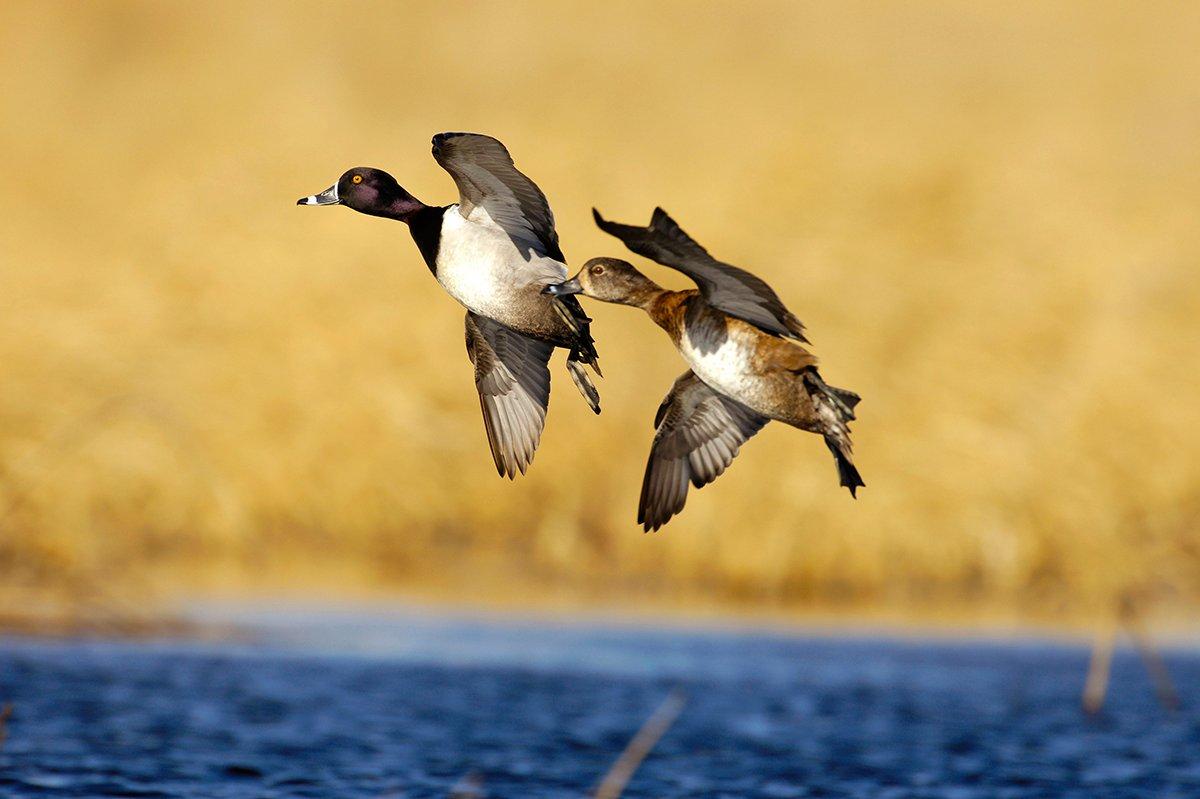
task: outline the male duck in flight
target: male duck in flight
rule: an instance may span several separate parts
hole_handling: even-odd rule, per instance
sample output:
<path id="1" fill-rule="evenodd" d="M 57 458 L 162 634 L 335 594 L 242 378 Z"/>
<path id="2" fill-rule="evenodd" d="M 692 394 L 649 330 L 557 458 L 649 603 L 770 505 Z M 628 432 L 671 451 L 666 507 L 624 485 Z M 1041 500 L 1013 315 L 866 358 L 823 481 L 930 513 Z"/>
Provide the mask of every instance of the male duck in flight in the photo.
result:
<path id="1" fill-rule="evenodd" d="M 576 294 L 644 309 L 668 334 L 690 367 L 674 384 L 655 415 L 656 428 L 640 498 L 638 520 L 646 530 L 657 530 L 684 507 L 689 483 L 700 489 L 724 472 L 745 442 L 772 419 L 821 435 L 835 459 L 841 484 L 853 494 L 864 484 L 853 462 L 849 427 L 859 395 L 825 384 L 817 370 L 817 360 L 805 347 L 804 327 L 765 282 L 740 268 L 715 260 L 659 207 L 647 228 L 609 222 L 593 211 L 598 227 L 620 239 L 630 250 L 683 273 L 696 282 L 700 290 L 671 291 L 661 288 L 623 259 L 591 258 L 574 278 L 544 289 L 557 298 Z"/>
<path id="2" fill-rule="evenodd" d="M 493 459 L 501 476 L 524 474 L 532 460 L 544 426 L 550 391 L 548 360 L 557 346 L 568 350 L 567 369 L 594 412 L 599 413 L 599 395 L 584 367 L 600 372 L 589 320 L 575 297 L 544 295 L 542 287 L 563 281 L 568 276 L 550 208 L 540 188 L 516 168 L 506 147 L 493 137 L 468 133 L 441 133 L 432 138 L 432 156 L 453 178 L 460 192 L 459 203 L 441 207 L 425 205 L 400 186 L 392 176 L 382 170 L 360 167 L 347 170 L 330 189 L 298 200 L 299 205 L 344 205 L 361 213 L 404 221 L 434 278 L 466 309 L 466 341 Z"/>

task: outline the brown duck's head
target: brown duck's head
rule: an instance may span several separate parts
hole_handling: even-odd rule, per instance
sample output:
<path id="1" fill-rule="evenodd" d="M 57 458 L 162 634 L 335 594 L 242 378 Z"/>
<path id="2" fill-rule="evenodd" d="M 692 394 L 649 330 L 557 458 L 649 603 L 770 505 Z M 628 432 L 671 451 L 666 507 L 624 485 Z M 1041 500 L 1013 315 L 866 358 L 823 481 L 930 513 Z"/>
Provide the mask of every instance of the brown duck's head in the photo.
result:
<path id="1" fill-rule="evenodd" d="M 559 296 L 574 294 L 582 294 L 588 297 L 607 302 L 631 305 L 640 305 L 655 294 L 661 291 L 660 287 L 640 272 L 629 262 L 615 258 L 600 257 L 589 260 L 575 277 L 562 283 L 549 285 L 542 289 L 544 293 Z"/>

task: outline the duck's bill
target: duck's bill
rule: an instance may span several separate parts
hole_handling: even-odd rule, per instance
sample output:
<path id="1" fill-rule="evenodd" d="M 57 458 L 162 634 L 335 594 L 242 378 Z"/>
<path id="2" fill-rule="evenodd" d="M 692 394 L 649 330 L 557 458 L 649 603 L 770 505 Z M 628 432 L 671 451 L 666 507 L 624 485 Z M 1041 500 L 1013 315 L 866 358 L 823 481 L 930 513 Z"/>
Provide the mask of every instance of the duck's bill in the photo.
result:
<path id="1" fill-rule="evenodd" d="M 339 204 L 341 201 L 338 195 L 337 184 L 335 184 L 324 191 L 317 194 L 300 198 L 297 202 L 298 205 L 330 205 Z"/>
<path id="2" fill-rule="evenodd" d="M 577 277 L 560 283 L 547 285 L 542 289 L 542 293 L 554 296 L 562 296 L 578 294 L 582 292 L 583 288 Z"/>

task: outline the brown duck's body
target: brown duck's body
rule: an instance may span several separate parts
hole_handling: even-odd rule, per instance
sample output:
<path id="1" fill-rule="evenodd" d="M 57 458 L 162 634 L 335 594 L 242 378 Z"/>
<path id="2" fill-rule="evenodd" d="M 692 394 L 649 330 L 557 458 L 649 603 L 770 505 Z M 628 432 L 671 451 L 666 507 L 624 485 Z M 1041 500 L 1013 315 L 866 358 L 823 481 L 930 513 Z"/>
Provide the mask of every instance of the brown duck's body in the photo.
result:
<path id="1" fill-rule="evenodd" d="M 624 260 L 606 257 L 590 259 L 575 277 L 545 289 L 556 296 L 582 294 L 599 300 L 641 308 L 669 335 L 690 369 L 677 379 L 655 415 L 655 430 L 637 518 L 646 530 L 658 529 L 683 508 L 689 485 L 700 489 L 727 470 L 743 444 L 772 419 L 821 436 L 834 458 L 840 483 L 854 496 L 865 483 L 854 464 L 849 426 L 860 398 L 856 393 L 826 384 L 818 371 L 816 358 L 805 346 L 804 326 L 767 283 L 750 272 L 715 259 L 659 207 L 645 227 L 610 222 L 594 211 L 597 226 L 619 239 L 634 252 L 679 271 L 695 281 L 699 290 L 666 291 Z"/>
<path id="2" fill-rule="evenodd" d="M 713 309 L 696 290 L 662 291 L 650 298 L 644 308 L 654 321 L 666 331 L 697 377 L 715 390 L 738 401 L 765 417 L 811 432 L 824 433 L 828 423 L 806 386 L 805 375 L 816 370 L 817 358 L 796 341 L 773 336 L 746 322 Z"/>

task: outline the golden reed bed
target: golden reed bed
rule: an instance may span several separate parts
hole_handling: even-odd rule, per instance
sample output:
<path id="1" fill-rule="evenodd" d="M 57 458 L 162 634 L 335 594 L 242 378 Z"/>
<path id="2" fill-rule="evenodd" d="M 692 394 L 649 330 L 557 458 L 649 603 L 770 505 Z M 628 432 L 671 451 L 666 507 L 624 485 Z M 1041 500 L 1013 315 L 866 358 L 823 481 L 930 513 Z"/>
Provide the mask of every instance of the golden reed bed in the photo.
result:
<path id="1" fill-rule="evenodd" d="M 759 4 L 259 4 L 3 3 L 0 15 L 0 609 L 284 587 L 342 592 L 413 588 L 538 597 L 569 594 L 782 606 L 961 607 L 1044 614 L 1079 612 L 1132 595 L 1178 609 L 1194 607 L 1200 583 L 1200 287 L 1200 83 L 1200 10 L 1175 4 L 1028 3 Z M 660 203 L 715 254 L 761 273 L 806 323 L 830 381 L 862 392 L 855 451 L 868 486 L 857 503 L 844 495 L 820 441 L 779 427 L 754 439 L 726 477 L 691 497 L 685 514 L 657 535 L 641 535 L 633 518 L 655 408 L 682 364 L 653 328 L 622 309 L 590 303 L 604 368 L 602 417 L 594 418 L 559 375 L 544 442 L 529 477 L 511 484 L 494 476 L 462 343 L 462 312 L 435 286 L 401 225 L 341 213 L 307 214 L 293 202 L 357 163 L 387 168 L 422 200 L 451 202 L 455 188 L 427 154 L 430 134 L 460 128 L 499 135 L 550 197 L 570 262 L 621 251 L 590 222 L 593 204 L 617 219 L 641 222 Z"/>

